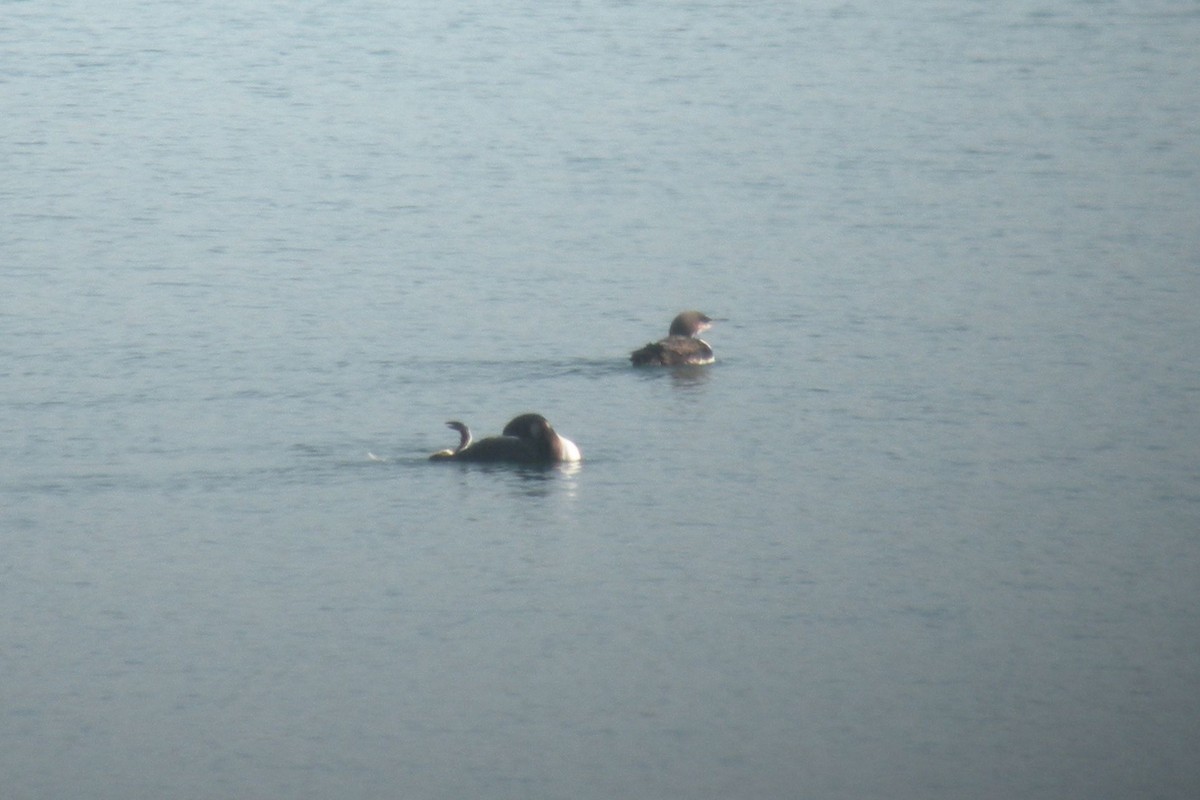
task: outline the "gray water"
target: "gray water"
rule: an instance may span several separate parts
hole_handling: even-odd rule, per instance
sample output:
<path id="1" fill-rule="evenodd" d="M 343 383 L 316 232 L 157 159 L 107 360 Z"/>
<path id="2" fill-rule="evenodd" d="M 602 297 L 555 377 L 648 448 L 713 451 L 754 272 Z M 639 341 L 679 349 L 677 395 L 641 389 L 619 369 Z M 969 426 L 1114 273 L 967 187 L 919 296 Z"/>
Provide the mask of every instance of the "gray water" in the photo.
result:
<path id="1" fill-rule="evenodd" d="M 0 780 L 5 798 L 1090 798 L 1200 796 L 1200 51 L 1200 7 L 1193 0 L 997 2 L 492 2 L 201 3 L 0 2 Z M 455 441 L 442 422 L 458 417 L 486 435 L 523 410 L 541 411 L 584 451 L 579 469 L 532 470 L 428 463 L 426 455 Z M 691 306 L 714 315 L 715 366 L 687 371 L 632 370 L 625 358 Z"/>

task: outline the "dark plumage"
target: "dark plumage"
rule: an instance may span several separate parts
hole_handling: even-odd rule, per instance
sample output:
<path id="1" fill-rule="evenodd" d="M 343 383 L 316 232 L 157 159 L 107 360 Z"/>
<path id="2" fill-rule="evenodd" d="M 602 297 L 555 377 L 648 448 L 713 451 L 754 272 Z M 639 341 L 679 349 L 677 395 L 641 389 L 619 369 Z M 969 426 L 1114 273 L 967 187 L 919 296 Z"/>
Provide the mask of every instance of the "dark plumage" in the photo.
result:
<path id="1" fill-rule="evenodd" d="M 482 462 L 547 463 L 580 461 L 581 457 L 578 447 L 568 439 L 558 434 L 544 417 L 538 414 L 528 413 L 513 418 L 503 429 L 502 435 L 471 442 L 469 430 L 461 423 L 446 423 L 460 431 L 461 442 L 458 449 L 440 451 L 431 455 L 431 459 Z"/>
<path id="2" fill-rule="evenodd" d="M 713 321 L 703 313 L 694 310 L 681 312 L 672 322 L 667 337 L 657 342 L 650 343 L 632 353 L 630 357 L 632 364 L 636 366 L 657 366 L 700 365 L 712 363 L 715 359 L 711 346 L 703 340 L 698 338 L 697 334 L 710 328 Z"/>

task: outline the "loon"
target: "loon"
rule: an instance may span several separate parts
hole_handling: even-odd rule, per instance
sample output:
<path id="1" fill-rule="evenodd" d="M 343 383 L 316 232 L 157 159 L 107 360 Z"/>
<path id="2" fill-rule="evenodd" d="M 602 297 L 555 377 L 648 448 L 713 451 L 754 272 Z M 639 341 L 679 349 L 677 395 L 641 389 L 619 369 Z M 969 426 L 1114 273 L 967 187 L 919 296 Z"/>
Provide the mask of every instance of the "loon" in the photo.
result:
<path id="1" fill-rule="evenodd" d="M 452 460 L 478 462 L 508 462 L 532 464 L 546 464 L 562 462 L 577 462 L 581 460 L 580 450 L 575 443 L 557 433 L 546 418 L 539 414 L 527 413 L 514 418 L 503 428 L 502 435 L 472 441 L 470 432 L 466 425 L 455 421 L 446 424 L 460 432 L 460 443 L 457 449 L 439 451 L 430 456 L 430 460 Z"/>
<path id="2" fill-rule="evenodd" d="M 656 366 L 701 365 L 713 363 L 715 359 L 711 346 L 696 335 L 712 327 L 712 319 L 697 310 L 680 312 L 671 323 L 667 338 L 651 343 L 631 353 L 630 359 L 634 366 Z"/>

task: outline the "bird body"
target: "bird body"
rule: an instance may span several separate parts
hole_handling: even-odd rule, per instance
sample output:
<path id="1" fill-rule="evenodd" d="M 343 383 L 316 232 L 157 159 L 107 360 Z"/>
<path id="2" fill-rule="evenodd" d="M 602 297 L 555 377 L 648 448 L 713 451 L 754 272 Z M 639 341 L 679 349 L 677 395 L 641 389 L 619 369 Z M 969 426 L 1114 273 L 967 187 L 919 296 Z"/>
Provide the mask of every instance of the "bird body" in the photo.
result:
<path id="1" fill-rule="evenodd" d="M 678 314 L 672 322 L 667 337 L 659 341 L 650 343 L 631 353 L 630 358 L 632 364 L 636 366 L 664 366 L 701 365 L 713 363 L 715 357 L 712 347 L 696 335 L 712 327 L 712 320 L 700 311 L 686 311 Z"/>
<path id="2" fill-rule="evenodd" d="M 430 455 L 431 460 L 452 460 L 474 462 L 503 462 L 533 464 L 546 464 L 562 462 L 576 462 L 581 460 L 581 453 L 575 443 L 557 433 L 546 418 L 539 414 L 527 413 L 513 418 L 505 427 L 501 435 L 472 441 L 469 430 L 463 423 L 452 422 L 446 424 L 460 431 L 460 446 L 455 450 L 443 450 Z"/>

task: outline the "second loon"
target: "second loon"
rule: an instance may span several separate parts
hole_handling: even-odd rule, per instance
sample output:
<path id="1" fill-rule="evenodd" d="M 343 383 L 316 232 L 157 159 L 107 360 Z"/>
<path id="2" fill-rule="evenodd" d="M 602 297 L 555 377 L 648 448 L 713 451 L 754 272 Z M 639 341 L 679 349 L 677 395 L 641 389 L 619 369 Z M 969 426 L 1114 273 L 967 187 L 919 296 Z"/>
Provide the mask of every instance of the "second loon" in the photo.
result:
<path id="1" fill-rule="evenodd" d="M 630 359 L 634 366 L 658 366 L 701 365 L 713 363 L 715 358 L 712 348 L 708 343 L 697 337 L 700 333 L 712 327 L 712 319 L 700 311 L 691 310 L 682 312 L 675 317 L 671 324 L 666 338 L 647 345 L 631 353 Z"/>

